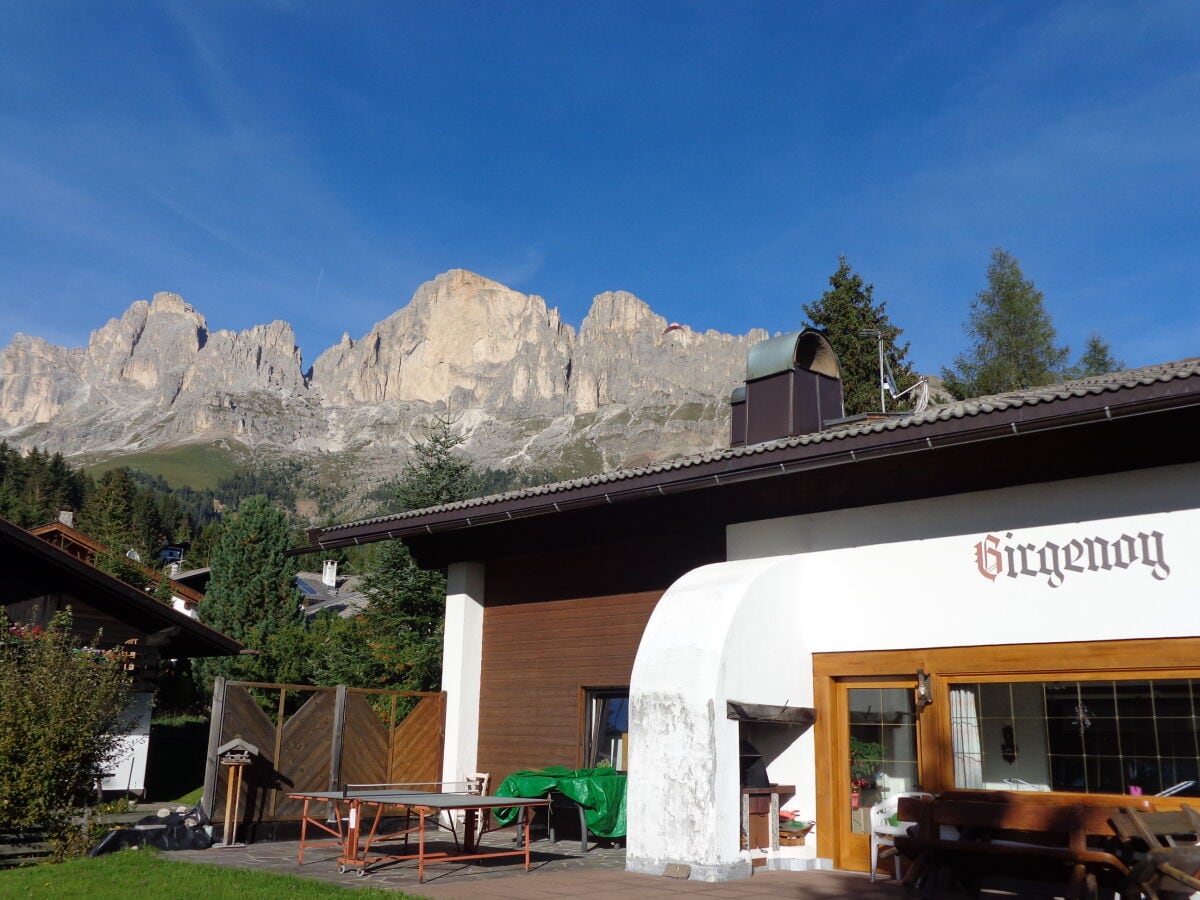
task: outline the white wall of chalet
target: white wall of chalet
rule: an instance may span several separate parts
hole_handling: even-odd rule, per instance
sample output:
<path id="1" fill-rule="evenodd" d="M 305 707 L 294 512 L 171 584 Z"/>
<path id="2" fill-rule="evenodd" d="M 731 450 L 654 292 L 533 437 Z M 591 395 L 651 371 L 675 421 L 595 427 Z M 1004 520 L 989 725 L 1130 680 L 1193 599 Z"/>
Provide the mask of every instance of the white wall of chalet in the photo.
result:
<path id="1" fill-rule="evenodd" d="M 738 724 L 725 718 L 725 701 L 806 706 L 812 705 L 812 654 L 821 652 L 1174 637 L 1200 633 L 1200 465 L 1182 466 L 736 525 L 728 528 L 728 562 L 697 569 L 681 578 L 660 600 L 641 642 L 631 685 L 628 869 L 657 874 L 670 862 L 690 864 L 693 878 L 722 880 L 749 875 L 749 855 L 739 849 Z M 768 767 L 771 781 L 798 786 L 792 806 L 806 818 L 815 818 L 815 754 L 811 730 L 800 737 Z"/>

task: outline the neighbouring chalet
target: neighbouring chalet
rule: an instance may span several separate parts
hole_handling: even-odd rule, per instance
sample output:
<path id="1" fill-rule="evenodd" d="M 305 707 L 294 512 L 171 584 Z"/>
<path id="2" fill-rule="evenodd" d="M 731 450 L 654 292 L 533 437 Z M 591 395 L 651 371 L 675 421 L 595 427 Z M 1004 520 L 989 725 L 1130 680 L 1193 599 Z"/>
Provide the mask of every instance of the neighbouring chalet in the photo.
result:
<path id="1" fill-rule="evenodd" d="M 152 702 L 161 660 L 232 655 L 243 651 L 241 643 L 96 568 L 86 558 L 74 537 L 63 546 L 64 530 L 53 528 L 45 539 L 0 518 L 0 556 L 5 562 L 3 613 L 12 622 L 44 626 L 56 614 L 70 607 L 74 633 L 89 643 L 99 634 L 98 649 L 120 649 L 126 653 L 133 681 L 129 713 L 135 728 L 124 740 L 124 752 L 102 784 L 105 791 L 143 792 Z"/>
<path id="2" fill-rule="evenodd" d="M 689 864 L 692 878 L 718 880 L 747 876 L 760 855 L 740 847 L 740 791 L 763 764 L 770 782 L 796 787 L 783 805 L 816 822 L 815 841 L 764 854 L 770 867 L 867 869 L 869 809 L 879 798 L 910 789 L 999 788 L 1078 794 L 1173 794 L 1162 805 L 1200 794 L 1200 399 L 1200 358 L 936 407 L 916 414 L 842 419 L 838 364 L 822 335 L 807 332 L 773 339 L 769 353 L 751 351 L 748 384 L 734 392 L 732 449 L 413 512 L 312 530 L 307 552 L 387 539 L 404 540 L 420 563 L 449 570 L 442 688 L 448 692 L 444 778 L 489 771 L 494 784 L 514 770 L 548 765 L 583 766 L 607 759 L 629 773 L 627 867 L 660 874 L 668 863 Z"/>
<path id="3" fill-rule="evenodd" d="M 106 546 L 73 527 L 73 514 L 63 510 L 58 521 L 33 528 L 30 532 L 75 557 L 88 563 L 94 563 L 97 557 L 110 550 Z M 175 609 L 194 618 L 197 605 L 204 599 L 202 591 L 138 562 L 131 561 L 145 573 L 147 579 L 155 584 L 168 583 L 172 594 L 172 604 Z"/>

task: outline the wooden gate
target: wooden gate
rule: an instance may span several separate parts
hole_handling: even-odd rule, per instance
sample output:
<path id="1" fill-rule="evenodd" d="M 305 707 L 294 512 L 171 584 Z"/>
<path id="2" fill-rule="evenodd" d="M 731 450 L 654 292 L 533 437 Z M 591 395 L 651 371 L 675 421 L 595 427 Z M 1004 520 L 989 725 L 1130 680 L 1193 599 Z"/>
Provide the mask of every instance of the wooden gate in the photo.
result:
<path id="1" fill-rule="evenodd" d="M 224 822 L 228 767 L 218 764 L 217 749 L 237 737 L 257 747 L 260 754 L 245 774 L 240 821 L 249 825 L 297 820 L 301 817 L 302 803 L 288 799 L 289 792 L 339 790 L 346 784 L 440 783 L 444 739 L 445 693 L 400 691 L 238 682 L 218 678 L 214 686 L 203 804 L 213 822 Z"/>

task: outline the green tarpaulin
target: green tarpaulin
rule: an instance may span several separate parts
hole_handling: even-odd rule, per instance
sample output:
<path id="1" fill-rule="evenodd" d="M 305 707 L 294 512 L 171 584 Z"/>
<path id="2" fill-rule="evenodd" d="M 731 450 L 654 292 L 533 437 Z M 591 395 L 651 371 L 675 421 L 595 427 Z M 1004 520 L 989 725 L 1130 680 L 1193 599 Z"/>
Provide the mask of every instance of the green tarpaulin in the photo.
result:
<path id="1" fill-rule="evenodd" d="M 543 769 L 516 772 L 506 777 L 494 794 L 498 796 L 537 798 L 548 796 L 554 789 L 583 807 L 588 830 L 594 835 L 607 838 L 623 837 L 626 833 L 626 794 L 627 776 L 609 768 L 585 769 L 574 770 L 563 767 L 550 767 Z M 519 811 L 515 809 L 495 810 L 495 817 L 502 826 L 515 822 Z"/>

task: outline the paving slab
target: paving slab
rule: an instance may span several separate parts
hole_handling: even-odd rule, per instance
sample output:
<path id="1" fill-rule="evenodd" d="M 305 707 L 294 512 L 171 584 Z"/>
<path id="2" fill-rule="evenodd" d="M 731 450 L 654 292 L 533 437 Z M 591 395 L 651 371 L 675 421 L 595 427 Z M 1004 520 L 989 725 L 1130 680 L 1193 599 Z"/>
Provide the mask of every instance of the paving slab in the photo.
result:
<path id="1" fill-rule="evenodd" d="M 740 898 L 794 898 L 798 900 L 829 898 L 885 897 L 900 900 L 904 891 L 899 884 L 885 879 L 872 883 L 865 874 L 835 871 L 788 872 L 757 870 L 751 878 L 732 882 L 704 882 L 627 873 L 623 846 L 592 845 L 584 854 L 576 842 L 551 843 L 545 840 L 534 843 L 530 872 L 525 872 L 520 858 L 426 864 L 424 884 L 417 884 L 416 861 L 377 866 L 364 877 L 338 873 L 336 848 L 306 848 L 304 866 L 297 865 L 298 841 L 284 841 L 199 851 L 174 851 L 163 858 L 277 872 L 354 887 L 368 887 L 445 900 L 536 900 L 574 896 L 620 900 L 667 900 L 678 897 L 699 897 L 708 900 L 736 900 Z M 512 847 L 511 838 L 499 831 L 488 835 L 485 845 Z"/>

